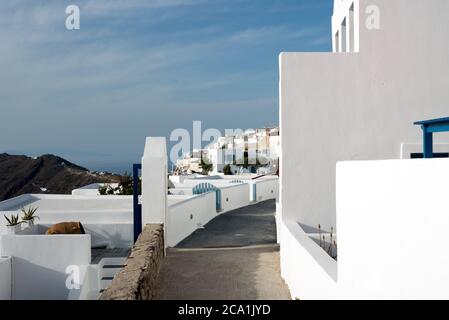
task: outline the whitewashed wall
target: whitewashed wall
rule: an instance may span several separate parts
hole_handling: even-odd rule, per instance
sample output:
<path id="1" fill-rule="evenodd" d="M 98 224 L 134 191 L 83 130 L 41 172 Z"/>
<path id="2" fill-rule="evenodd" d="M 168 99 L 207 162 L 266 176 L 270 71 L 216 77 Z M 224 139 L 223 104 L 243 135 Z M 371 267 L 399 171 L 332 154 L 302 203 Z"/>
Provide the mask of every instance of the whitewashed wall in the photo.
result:
<path id="1" fill-rule="evenodd" d="M 252 191 L 251 186 L 249 191 L 250 193 L 250 200 L 253 201 L 264 201 L 272 199 L 276 199 L 278 197 L 279 185 L 279 179 L 277 178 L 271 178 L 269 179 L 256 180 L 252 183 L 256 184 L 256 191 L 257 199 L 253 199 Z"/>
<path id="2" fill-rule="evenodd" d="M 192 233 L 197 229 L 208 223 L 209 221 L 217 216 L 215 198 L 215 192 L 212 192 L 195 196 L 186 196 L 184 201 L 180 201 L 168 207 L 167 225 L 166 232 L 167 247 L 173 247 Z"/>
<path id="3" fill-rule="evenodd" d="M 249 205 L 248 190 L 248 184 L 239 184 L 231 186 L 223 187 L 220 188 L 221 192 L 221 208 L 223 213 L 239 208 Z"/>
<path id="4" fill-rule="evenodd" d="M 449 299 L 449 239 L 448 234 L 449 226 L 448 201 L 449 159 L 428 159 L 426 160 L 408 160 L 347 162 L 339 163 L 337 169 L 337 207 L 338 239 L 338 274 L 339 288 L 345 298 L 420 299 Z"/>
<path id="5" fill-rule="evenodd" d="M 173 189 L 170 189 L 170 193 L 173 195 L 193 195 L 193 191 L 192 187 L 181 188 L 177 187 Z"/>
<path id="6" fill-rule="evenodd" d="M 281 263 L 281 273 L 289 287 L 293 299 L 298 298 L 302 300 L 319 299 L 317 300 L 338 298 L 337 287 L 337 262 L 334 260 L 306 234 L 296 221 L 288 220 L 283 220 L 280 225 L 282 238 L 280 247 Z"/>
<path id="7" fill-rule="evenodd" d="M 38 207 L 36 214 L 40 219 L 36 221 L 43 224 L 52 224 L 60 222 L 75 221 L 80 221 L 84 224 L 125 224 L 133 222 L 133 215 L 132 196 L 92 196 L 60 195 L 35 195 L 28 194 L 0 202 L 0 211 L 6 215 L 15 214 L 21 215 L 20 209 L 23 207 Z M 0 218 L 0 225 L 5 225 L 5 220 Z"/>
<path id="8" fill-rule="evenodd" d="M 446 73 L 449 68 L 449 43 L 444 41 L 449 33 L 449 0 L 360 0 L 360 53 L 282 53 L 280 57 L 280 124 L 282 157 L 280 166 L 281 176 L 281 203 L 286 215 L 311 226 L 321 225 L 327 229 L 336 224 L 335 207 L 335 165 L 337 161 L 360 160 L 400 159 L 402 143 L 421 143 L 421 129 L 412 123 L 417 120 L 448 116 L 449 94 L 449 78 Z M 380 8 L 380 30 L 367 30 L 365 22 L 370 15 L 364 12 L 370 4 Z M 436 142 L 448 142 L 448 135 L 435 135 Z"/>
<path id="9" fill-rule="evenodd" d="M 89 196 L 98 196 L 100 195 L 99 190 L 99 188 L 104 186 L 107 185 L 111 186 L 113 188 L 117 188 L 119 184 L 117 183 L 105 184 L 107 183 L 95 183 L 93 184 L 87 185 L 77 189 L 72 190 L 72 195 Z"/>
<path id="10" fill-rule="evenodd" d="M 87 234 L 91 235 L 91 243 L 92 247 L 104 246 L 105 245 L 109 248 L 131 248 L 134 243 L 134 232 L 132 222 L 127 224 L 89 224 L 83 225 Z"/>
<path id="11" fill-rule="evenodd" d="M 12 265 L 11 267 L 12 259 L 9 257 L 0 257 L 0 300 L 9 300 L 11 299 L 12 287 L 11 276 L 12 278 L 11 270 L 12 272 Z"/>
<path id="12" fill-rule="evenodd" d="M 7 235 L 1 237 L 2 246 L 0 256 L 13 256 L 14 278 L 14 299 L 67 299 L 69 291 L 66 287 L 67 274 L 65 274 L 66 268 L 71 265 L 81 266 L 90 264 L 91 254 L 91 243 L 89 235 L 55 235 L 51 236 L 39 235 Z"/>
<path id="13" fill-rule="evenodd" d="M 80 289 L 74 289 L 70 290 L 67 300 L 97 300 L 100 295 L 100 284 L 101 278 L 100 271 L 101 263 L 100 263 L 96 265 L 88 265 L 80 267 L 80 282 L 81 284 Z"/>

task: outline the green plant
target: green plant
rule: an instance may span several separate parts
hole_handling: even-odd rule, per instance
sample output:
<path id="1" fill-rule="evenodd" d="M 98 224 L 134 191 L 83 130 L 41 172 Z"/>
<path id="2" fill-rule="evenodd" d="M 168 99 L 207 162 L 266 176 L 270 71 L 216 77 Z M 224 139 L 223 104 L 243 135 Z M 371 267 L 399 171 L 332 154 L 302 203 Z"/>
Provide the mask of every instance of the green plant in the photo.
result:
<path id="1" fill-rule="evenodd" d="M 108 187 L 107 183 L 106 185 L 101 185 L 98 189 L 100 195 L 106 195 L 107 193 Z"/>
<path id="2" fill-rule="evenodd" d="M 25 221 L 34 221 L 37 217 L 37 219 L 41 219 L 39 217 L 35 215 L 36 212 L 38 208 L 30 207 L 28 209 L 22 208 L 21 211 L 23 213 L 22 220 Z"/>
<path id="3" fill-rule="evenodd" d="M 223 169 L 223 173 L 226 175 L 233 175 L 231 168 L 232 167 L 228 164 L 224 166 Z"/>
<path id="4" fill-rule="evenodd" d="M 23 222 L 19 221 L 19 215 L 11 215 L 9 219 L 5 214 L 4 216 L 8 223 L 7 226 L 14 226 L 18 225 L 22 223 Z"/>
<path id="5" fill-rule="evenodd" d="M 213 166 L 205 156 L 204 158 L 202 153 L 201 155 L 200 166 L 201 166 L 203 173 L 203 174 L 207 174 L 209 172 L 213 170 Z"/>
<path id="6" fill-rule="evenodd" d="M 124 175 L 120 177 L 118 188 L 116 190 L 116 194 L 123 195 L 133 195 L 133 177 L 126 172 L 125 173 Z"/>

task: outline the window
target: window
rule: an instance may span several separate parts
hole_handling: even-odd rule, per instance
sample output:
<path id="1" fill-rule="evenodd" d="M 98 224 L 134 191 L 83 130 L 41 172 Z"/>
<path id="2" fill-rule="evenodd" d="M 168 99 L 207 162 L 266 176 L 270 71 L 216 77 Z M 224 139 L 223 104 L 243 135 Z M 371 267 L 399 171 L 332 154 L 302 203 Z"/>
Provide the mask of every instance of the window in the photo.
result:
<path id="1" fill-rule="evenodd" d="M 341 28 L 341 52 L 347 52 L 347 21 L 346 17 L 343 21 Z"/>
<path id="2" fill-rule="evenodd" d="M 354 52 L 355 50 L 355 34 L 354 15 L 354 4 L 352 4 L 349 11 L 348 20 L 348 33 L 349 43 L 348 52 Z"/>
<path id="3" fill-rule="evenodd" d="M 337 33 L 335 35 L 335 52 L 340 52 L 339 34 L 339 31 L 337 31 Z"/>

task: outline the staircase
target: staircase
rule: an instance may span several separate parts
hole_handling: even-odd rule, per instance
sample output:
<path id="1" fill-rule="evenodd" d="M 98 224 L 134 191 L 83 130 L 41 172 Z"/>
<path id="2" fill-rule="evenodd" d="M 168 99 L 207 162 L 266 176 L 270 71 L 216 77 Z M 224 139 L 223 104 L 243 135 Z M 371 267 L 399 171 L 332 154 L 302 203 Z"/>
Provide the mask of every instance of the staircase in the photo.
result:
<path id="1" fill-rule="evenodd" d="M 125 257 L 112 257 L 108 258 L 102 258 L 98 265 L 99 269 L 99 278 L 100 282 L 99 287 L 100 288 L 99 293 L 100 294 L 111 284 L 114 277 L 124 266 L 124 264 L 127 258 Z"/>

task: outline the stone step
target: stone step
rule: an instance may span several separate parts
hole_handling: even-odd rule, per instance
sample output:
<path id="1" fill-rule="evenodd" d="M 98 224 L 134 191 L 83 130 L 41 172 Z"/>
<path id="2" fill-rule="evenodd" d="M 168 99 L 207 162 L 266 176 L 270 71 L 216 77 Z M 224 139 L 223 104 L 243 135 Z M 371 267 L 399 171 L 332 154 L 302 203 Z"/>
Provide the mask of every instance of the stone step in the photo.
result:
<path id="1" fill-rule="evenodd" d="M 100 283 L 100 287 L 101 289 L 105 289 L 109 287 L 111 285 L 113 278 L 114 277 L 103 277 L 102 279 L 101 277 Z"/>
<path id="2" fill-rule="evenodd" d="M 113 277 L 125 266 L 121 265 L 116 265 L 112 266 L 106 265 L 108 266 L 104 266 L 101 271 L 101 275 L 103 278 L 106 277 Z"/>

